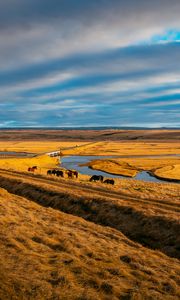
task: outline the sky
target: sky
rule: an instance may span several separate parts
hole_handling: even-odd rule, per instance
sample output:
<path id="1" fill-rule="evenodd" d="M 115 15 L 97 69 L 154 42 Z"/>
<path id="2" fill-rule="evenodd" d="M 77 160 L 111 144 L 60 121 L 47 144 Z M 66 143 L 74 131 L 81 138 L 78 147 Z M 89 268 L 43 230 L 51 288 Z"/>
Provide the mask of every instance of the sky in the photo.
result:
<path id="1" fill-rule="evenodd" d="M 180 127 L 180 0 L 153 0 L 149 1 L 141 0 L 46 0 L 0 0 L 0 127 L 76 127 L 101 126 L 144 127 L 154 128 L 159 127 Z"/>

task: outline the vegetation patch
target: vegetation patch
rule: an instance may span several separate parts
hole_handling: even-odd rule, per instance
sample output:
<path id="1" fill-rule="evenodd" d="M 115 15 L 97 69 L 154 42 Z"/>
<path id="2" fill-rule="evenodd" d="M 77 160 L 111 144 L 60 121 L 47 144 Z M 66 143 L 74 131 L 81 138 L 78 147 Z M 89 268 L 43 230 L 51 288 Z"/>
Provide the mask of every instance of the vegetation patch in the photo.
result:
<path id="1" fill-rule="evenodd" d="M 99 198 L 94 199 L 75 196 L 67 193 L 53 192 L 43 187 L 38 187 L 31 184 L 0 176 L 0 186 L 12 193 L 17 195 L 24 196 L 46 207 L 51 207 L 73 215 L 80 216 L 85 219 L 104 226 L 109 226 L 121 231 L 129 238 L 149 248 L 159 250 L 173 257 L 179 257 L 179 248 L 180 240 L 177 234 L 180 230 L 180 225 L 178 221 L 166 218 L 162 216 L 157 216 L 147 215 L 142 212 L 137 210 L 134 208 L 129 206 L 125 206 Z M 59 251 L 63 251 L 60 246 Z M 52 246 L 56 248 L 56 244 Z"/>

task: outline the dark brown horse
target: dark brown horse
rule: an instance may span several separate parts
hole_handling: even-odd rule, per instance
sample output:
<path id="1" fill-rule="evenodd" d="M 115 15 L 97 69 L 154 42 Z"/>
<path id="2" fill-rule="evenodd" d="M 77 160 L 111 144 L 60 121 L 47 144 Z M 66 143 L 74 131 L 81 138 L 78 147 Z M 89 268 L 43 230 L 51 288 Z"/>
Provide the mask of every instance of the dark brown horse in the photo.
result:
<path id="1" fill-rule="evenodd" d="M 104 179 L 102 175 L 94 175 L 90 178 L 90 182 L 94 182 L 93 181 L 95 182 L 98 181 L 103 182 L 103 178 Z"/>
<path id="2" fill-rule="evenodd" d="M 106 179 L 104 182 L 104 183 L 114 185 L 115 181 L 112 179 Z"/>
<path id="3" fill-rule="evenodd" d="M 71 170 L 67 170 L 67 172 L 68 178 L 72 178 L 71 179 L 75 176 L 77 179 L 78 177 L 78 172 L 76 171 Z"/>
<path id="4" fill-rule="evenodd" d="M 74 176 L 77 178 L 78 178 L 78 172 L 76 171 L 72 171 Z"/>
<path id="5" fill-rule="evenodd" d="M 63 171 L 61 170 L 57 170 L 56 172 L 56 176 L 59 177 L 64 177 Z"/>
<path id="6" fill-rule="evenodd" d="M 72 170 L 68 170 L 67 173 L 69 179 L 72 179 L 73 177 L 73 171 Z"/>
<path id="7" fill-rule="evenodd" d="M 48 170 L 47 173 L 47 175 L 52 175 L 52 170 Z"/>

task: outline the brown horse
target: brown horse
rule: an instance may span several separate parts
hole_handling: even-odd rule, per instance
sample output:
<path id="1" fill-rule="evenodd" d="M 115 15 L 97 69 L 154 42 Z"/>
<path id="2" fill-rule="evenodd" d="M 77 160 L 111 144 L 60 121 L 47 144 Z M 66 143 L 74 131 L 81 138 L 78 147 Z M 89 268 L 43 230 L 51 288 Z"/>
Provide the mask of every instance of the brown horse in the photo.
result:
<path id="1" fill-rule="evenodd" d="M 71 170 L 67 170 L 67 172 L 68 178 L 72 178 L 71 179 L 75 176 L 77 179 L 78 177 L 78 172 L 76 171 Z"/>
<path id="2" fill-rule="evenodd" d="M 72 171 L 74 176 L 77 178 L 78 178 L 78 172 L 76 171 Z"/>
<path id="3" fill-rule="evenodd" d="M 29 167 L 28 170 L 28 172 L 35 172 L 33 171 L 37 170 L 37 166 L 32 166 L 34 167 Z"/>
<path id="4" fill-rule="evenodd" d="M 69 179 L 72 179 L 73 177 L 73 171 L 72 170 L 68 170 L 67 173 Z"/>

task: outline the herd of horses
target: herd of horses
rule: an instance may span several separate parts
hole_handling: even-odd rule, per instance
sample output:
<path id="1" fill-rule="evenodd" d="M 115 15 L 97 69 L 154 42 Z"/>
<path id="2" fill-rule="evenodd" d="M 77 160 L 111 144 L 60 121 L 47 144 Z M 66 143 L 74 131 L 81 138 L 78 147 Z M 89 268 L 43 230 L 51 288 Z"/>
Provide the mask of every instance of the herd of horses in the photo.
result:
<path id="1" fill-rule="evenodd" d="M 73 170 L 67 170 L 63 172 L 64 171 L 60 170 L 52 169 L 54 170 L 49 170 L 47 171 L 47 175 L 54 175 L 58 177 L 64 177 L 65 174 L 67 174 L 68 178 L 72 178 L 71 179 L 75 177 L 76 178 L 78 178 L 78 172 Z"/>
<path id="2" fill-rule="evenodd" d="M 58 169 L 50 169 L 52 170 L 47 170 L 47 175 L 50 176 L 54 175 L 55 176 L 64 178 L 66 174 L 69 179 L 78 178 L 78 172 L 73 170 L 67 170 L 63 171 Z M 104 177 L 101 175 L 93 175 L 90 179 L 89 181 L 92 182 L 100 182 L 102 183 L 114 185 L 115 183 L 114 179 L 105 179 L 104 181 Z M 37 171 L 37 166 L 33 166 L 28 168 L 28 172 L 33 172 L 33 174 L 36 169 Z"/>

